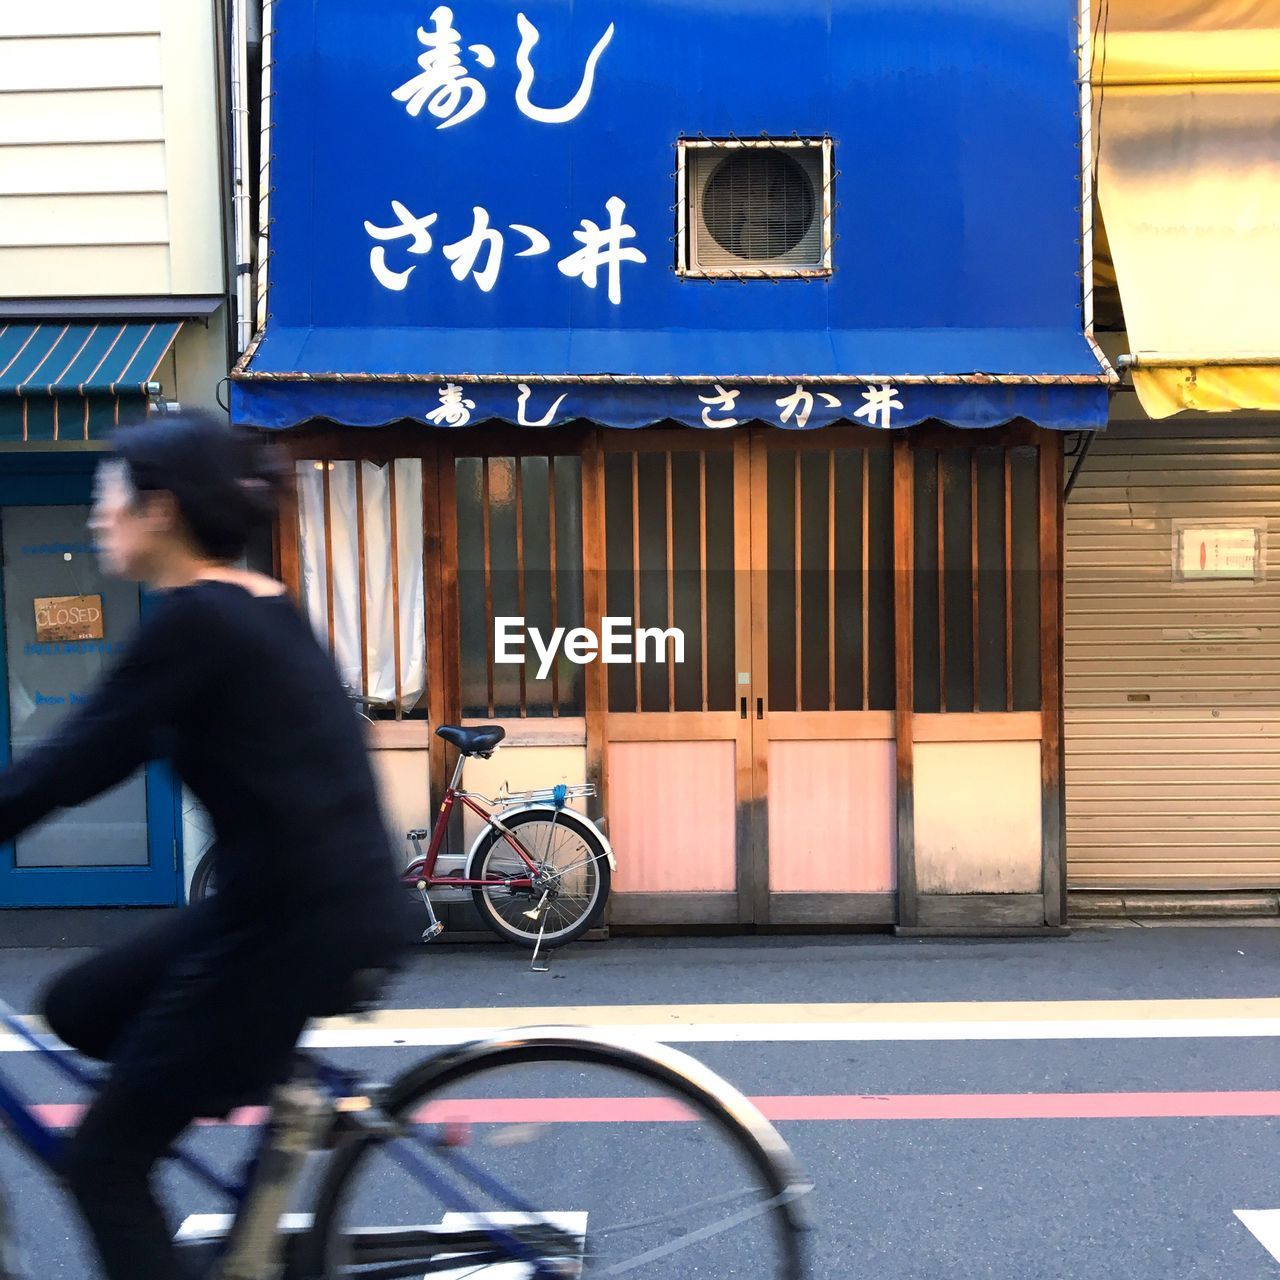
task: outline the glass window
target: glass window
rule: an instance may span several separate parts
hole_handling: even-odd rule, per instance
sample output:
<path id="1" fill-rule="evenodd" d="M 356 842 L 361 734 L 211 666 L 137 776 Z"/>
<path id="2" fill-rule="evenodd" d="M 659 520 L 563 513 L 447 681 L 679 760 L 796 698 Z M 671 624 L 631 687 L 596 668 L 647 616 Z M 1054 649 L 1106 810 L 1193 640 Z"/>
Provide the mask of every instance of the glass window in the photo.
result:
<path id="1" fill-rule="evenodd" d="M 915 451 L 915 708 L 917 712 L 1032 711 L 1040 709 L 1039 456 L 1035 446 L 989 447 Z"/>
<path id="2" fill-rule="evenodd" d="M 609 451 L 605 456 L 606 605 L 609 616 L 635 619 L 634 625 L 664 632 L 674 628 L 683 634 L 684 662 L 668 661 L 674 651 L 667 641 L 656 661 L 653 643 L 648 644 L 645 663 L 609 665 L 609 708 L 613 712 L 727 710 L 735 706 L 735 650 L 734 503 L 732 454 L 716 450 Z"/>
<path id="3" fill-rule="evenodd" d="M 86 693 L 139 624 L 140 598 L 138 586 L 101 575 L 86 530 L 88 506 L 5 507 L 2 515 L 3 583 L 9 729 L 12 757 L 19 758 L 44 738 Z M 149 864 L 146 776 L 142 772 L 86 804 L 56 815 L 16 839 L 15 864 L 21 868 L 143 866 Z"/>
<path id="4" fill-rule="evenodd" d="M 767 461 L 768 541 L 769 698 L 771 711 L 892 709 L 895 701 L 892 480 L 891 454 L 886 449 L 773 449 Z"/>
<path id="5" fill-rule="evenodd" d="M 582 625 L 584 613 L 580 458 L 570 455 L 457 457 L 455 467 L 460 647 L 463 715 L 468 718 L 511 718 L 585 714 L 585 668 L 567 657 L 562 644 L 547 675 L 539 678 L 540 660 L 526 630 L 534 627 L 548 641 L 559 626 L 567 632 Z M 524 663 L 495 662 L 495 618 L 524 618 Z"/>

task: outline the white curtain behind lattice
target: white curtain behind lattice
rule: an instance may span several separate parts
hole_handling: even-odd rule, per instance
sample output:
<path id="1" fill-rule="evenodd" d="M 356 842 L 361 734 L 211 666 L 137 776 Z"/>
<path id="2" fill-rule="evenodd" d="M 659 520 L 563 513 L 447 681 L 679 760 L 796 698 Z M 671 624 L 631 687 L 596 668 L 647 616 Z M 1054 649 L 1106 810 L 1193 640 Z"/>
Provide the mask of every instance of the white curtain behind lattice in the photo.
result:
<path id="1" fill-rule="evenodd" d="M 368 676 L 365 696 L 408 710 L 418 702 L 426 687 L 425 616 L 423 553 L 422 465 L 419 459 L 397 459 L 394 464 L 301 461 L 297 465 L 299 512 L 299 547 L 303 601 L 308 616 L 323 644 L 328 645 L 330 632 L 328 578 L 332 574 L 333 656 L 343 679 L 353 691 L 362 692 L 359 552 L 361 531 L 357 515 L 357 466 L 361 467 L 360 488 L 363 509 L 365 637 Z M 399 618 L 393 620 L 392 527 L 390 464 L 395 466 L 395 547 Z M 329 468 L 329 540 L 333 564 L 327 563 L 325 530 L 324 469 Z M 399 695 L 397 700 L 396 660 L 394 638 L 399 633 Z"/>

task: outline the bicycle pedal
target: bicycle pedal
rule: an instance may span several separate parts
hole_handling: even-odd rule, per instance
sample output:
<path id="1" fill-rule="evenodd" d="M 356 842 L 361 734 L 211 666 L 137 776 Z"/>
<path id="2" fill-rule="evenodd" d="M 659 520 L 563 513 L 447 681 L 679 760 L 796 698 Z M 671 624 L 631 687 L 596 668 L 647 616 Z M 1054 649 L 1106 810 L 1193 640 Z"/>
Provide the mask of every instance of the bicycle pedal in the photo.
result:
<path id="1" fill-rule="evenodd" d="M 422 933 L 421 938 L 422 942 L 428 942 L 440 936 L 444 931 L 444 924 L 438 921 L 431 925 Z"/>

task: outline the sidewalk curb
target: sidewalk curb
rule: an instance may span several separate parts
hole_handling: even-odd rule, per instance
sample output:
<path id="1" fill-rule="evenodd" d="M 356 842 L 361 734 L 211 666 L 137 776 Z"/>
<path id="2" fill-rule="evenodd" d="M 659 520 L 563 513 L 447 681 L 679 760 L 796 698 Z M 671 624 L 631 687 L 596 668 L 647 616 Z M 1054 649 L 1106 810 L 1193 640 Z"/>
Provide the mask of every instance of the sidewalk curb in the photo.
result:
<path id="1" fill-rule="evenodd" d="M 166 918 L 181 907 L 147 908 L 111 907 L 107 908 L 0 908 L 0 949 L 96 949 L 122 941 Z M 433 946 L 485 944 L 498 947 L 509 946 L 483 924 L 471 902 L 437 905 L 437 915 L 446 925 L 445 933 Z M 598 926 L 584 935 L 583 941 L 600 941 L 608 938 L 607 930 Z M 419 944 L 419 925 L 415 922 L 405 942 L 410 946 Z M 426 928 L 427 916 L 423 910 L 420 927 Z"/>
<path id="2" fill-rule="evenodd" d="M 123 940 L 169 916 L 177 907 L 151 908 L 112 907 L 108 908 L 7 908 L 0 912 L 0 949 L 33 948 L 97 948 Z"/>
<path id="3" fill-rule="evenodd" d="M 613 936 L 702 937 L 815 936 L 870 932 L 909 940 L 986 939 L 1049 939 L 1070 937 L 1072 931 L 1157 925 L 1190 927 L 1225 926 L 1280 926 L 1280 893 L 1226 894 L 1097 894 L 1071 894 L 1068 920 L 1064 926 L 1027 926 L 1002 929 L 889 926 L 874 929 L 802 928 L 767 929 L 710 927 L 593 929 L 583 941 L 603 941 Z M 0 949 L 49 948 L 98 948 L 126 939 L 182 908 L 113 908 L 0 908 Z M 481 923 L 470 903 L 445 903 L 436 908 L 447 929 L 437 945 L 503 944 Z"/>
<path id="4" fill-rule="evenodd" d="M 892 931 L 895 937 L 911 939 L 945 940 L 950 938 L 1015 939 L 1045 939 L 1070 937 L 1071 926 L 1018 926 L 1006 928 L 926 927 L 895 926 Z"/>
<path id="5" fill-rule="evenodd" d="M 1167 892 L 1155 891 L 1075 891 L 1068 894 L 1068 917 L 1073 922 L 1115 919 L 1139 919 L 1190 920 L 1268 918 L 1280 920 L 1280 891 Z"/>

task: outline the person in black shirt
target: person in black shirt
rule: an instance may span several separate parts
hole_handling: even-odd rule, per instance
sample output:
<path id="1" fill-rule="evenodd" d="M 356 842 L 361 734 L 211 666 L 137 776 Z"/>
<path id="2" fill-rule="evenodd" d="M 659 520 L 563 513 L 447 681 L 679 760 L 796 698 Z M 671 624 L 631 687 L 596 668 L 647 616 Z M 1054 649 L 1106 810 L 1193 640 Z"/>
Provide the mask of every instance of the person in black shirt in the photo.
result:
<path id="1" fill-rule="evenodd" d="M 107 1080 L 66 1149 L 62 1173 L 83 1214 L 110 1280 L 171 1280 L 182 1265 L 150 1185 L 153 1166 L 195 1117 L 223 1115 L 287 1078 L 296 1042 L 309 1018 L 340 1012 L 355 973 L 396 968 L 407 933 L 403 892 L 357 717 L 330 660 L 277 581 L 236 567 L 253 527 L 273 513 L 279 477 L 261 443 L 208 416 L 181 413 L 117 431 L 113 453 L 99 469 L 91 529 L 106 570 L 146 584 L 160 596 L 124 653 L 54 733 L 0 777 L 0 840 L 8 841 L 58 809 L 84 802 L 114 786 L 151 760 L 166 758 L 211 816 L 217 849 L 217 894 L 58 976 L 44 996 L 45 1020 L 63 1042 L 110 1065 Z"/>

